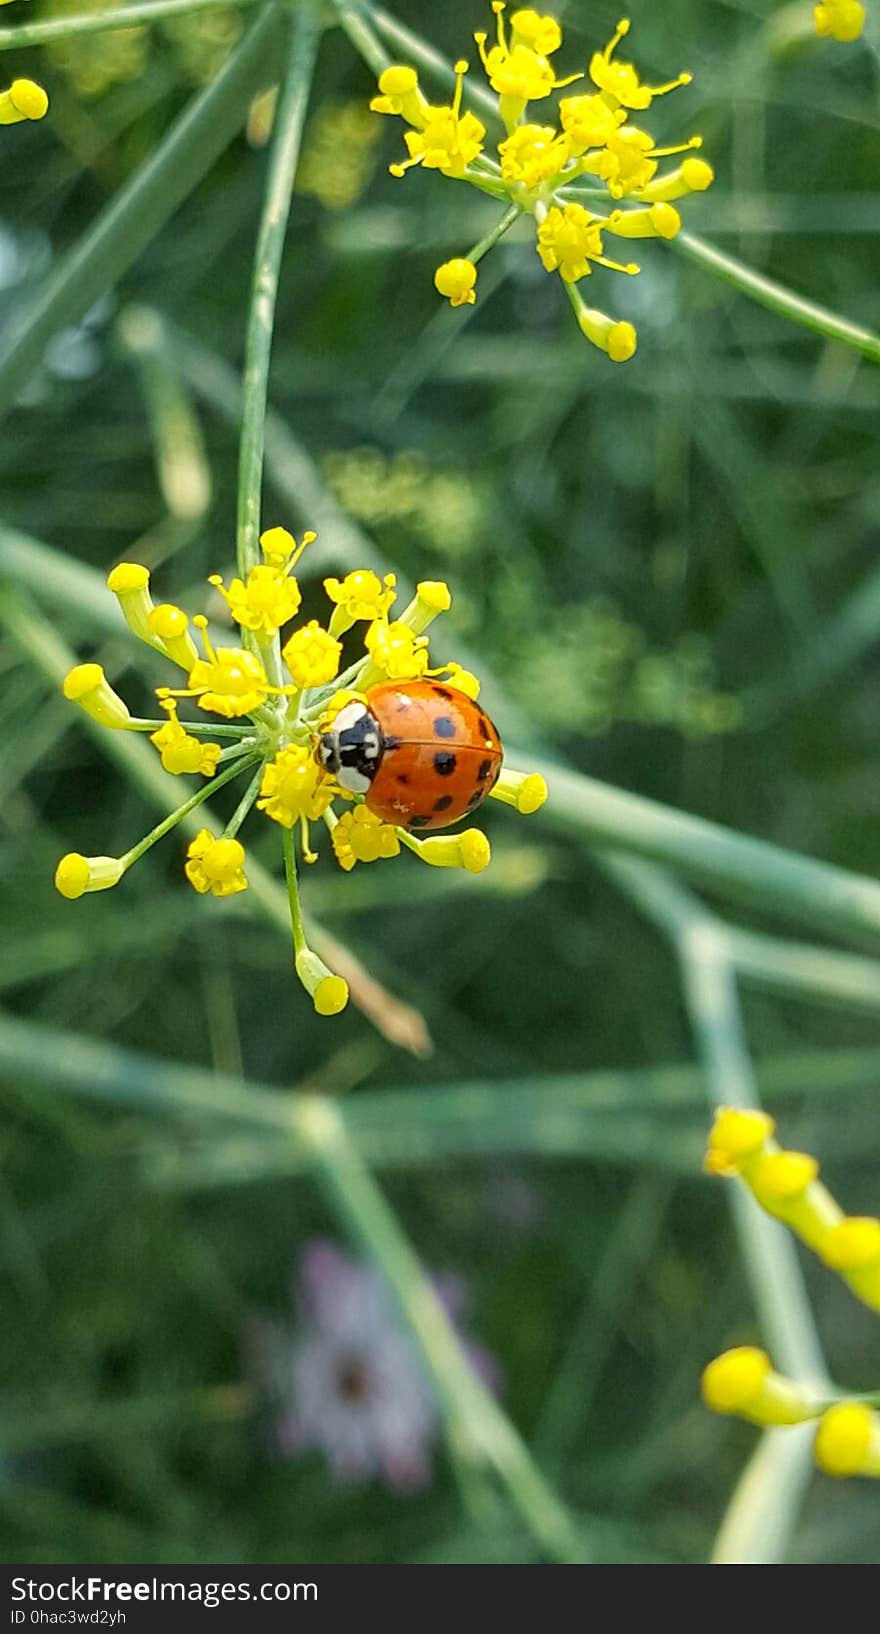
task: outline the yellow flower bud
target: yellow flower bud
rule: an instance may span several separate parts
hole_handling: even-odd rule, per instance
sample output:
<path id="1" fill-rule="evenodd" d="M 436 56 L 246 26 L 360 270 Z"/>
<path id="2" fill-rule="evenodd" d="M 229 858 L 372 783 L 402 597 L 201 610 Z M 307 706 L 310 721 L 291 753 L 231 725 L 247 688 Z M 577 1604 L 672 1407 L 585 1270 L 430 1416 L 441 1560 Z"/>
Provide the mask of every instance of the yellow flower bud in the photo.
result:
<path id="1" fill-rule="evenodd" d="M 701 1383 L 704 1402 L 714 1411 L 721 1414 L 735 1414 L 759 1425 L 786 1425 L 795 1424 L 816 1416 L 815 1407 L 797 1384 L 774 1371 L 767 1353 L 757 1347 L 745 1346 L 729 1350 L 710 1362 L 704 1371 Z"/>
<path id="2" fill-rule="evenodd" d="M 437 616 L 449 610 L 452 600 L 448 585 L 442 581 L 424 581 L 418 584 L 416 596 L 400 616 L 398 623 L 407 626 L 415 636 L 421 636 Z"/>
<path id="3" fill-rule="evenodd" d="M 38 84 L 28 79 L 20 78 L 14 81 L 7 91 L 0 93 L 0 124 L 11 124 L 28 120 L 38 120 L 44 117 L 48 109 L 48 95 Z"/>
<path id="4" fill-rule="evenodd" d="M 107 581 L 108 588 L 116 595 L 128 626 L 138 638 L 155 649 L 164 652 L 161 642 L 150 628 L 149 622 L 154 606 L 149 590 L 150 576 L 148 569 L 140 564 L 122 562 L 110 572 Z"/>
<path id="5" fill-rule="evenodd" d="M 816 5 L 813 12 L 814 22 L 819 37 L 831 37 L 839 42 L 848 43 L 856 39 L 862 34 L 866 16 L 865 7 L 857 0 L 826 0 L 826 3 Z"/>
<path id="6" fill-rule="evenodd" d="M 842 1219 L 826 1233 L 819 1250 L 825 1264 L 843 1276 L 855 1294 L 873 1309 L 880 1310 L 880 1220 L 869 1217 L 852 1217 Z"/>
<path id="7" fill-rule="evenodd" d="M 789 1151 L 764 1151 L 746 1165 L 744 1176 L 759 1204 L 769 1213 L 792 1229 L 814 1251 L 820 1250 L 830 1227 L 835 1226 L 841 1218 L 841 1211 L 825 1187 L 817 1180 L 819 1165 L 815 1158 L 807 1154 Z"/>
<path id="8" fill-rule="evenodd" d="M 432 866 L 462 868 L 474 874 L 482 872 L 489 865 L 491 858 L 491 848 L 488 839 L 480 830 L 470 829 L 456 835 L 433 836 L 423 839 L 408 835 L 407 844 L 421 860 Z"/>
<path id="9" fill-rule="evenodd" d="M 857 1402 L 841 1402 L 828 1409 L 822 1418 L 817 1431 L 814 1449 L 816 1461 L 825 1473 L 838 1478 L 860 1475 L 880 1477 L 880 1415 L 866 1404 Z"/>
<path id="10" fill-rule="evenodd" d="M 148 629 L 151 635 L 158 638 L 168 656 L 188 673 L 199 660 L 199 653 L 188 631 L 189 621 L 183 610 L 173 604 L 161 604 L 150 611 L 147 620 Z"/>
<path id="11" fill-rule="evenodd" d="M 324 685 L 334 680 L 337 674 L 342 650 L 341 644 L 314 619 L 293 633 L 283 647 L 282 653 L 290 675 L 297 686 L 303 688 Z"/>
<path id="12" fill-rule="evenodd" d="M 492 797 L 514 807 L 520 815 L 531 815 L 544 805 L 548 797 L 548 789 L 543 777 L 535 773 L 528 774 L 502 769 L 498 779 L 490 793 Z"/>
<path id="13" fill-rule="evenodd" d="M 316 1012 L 323 1016 L 334 1016 L 346 1008 L 349 996 L 348 985 L 344 979 L 330 971 L 320 958 L 308 948 L 302 948 L 296 953 L 295 964 L 298 977 L 310 995 Z"/>
<path id="14" fill-rule="evenodd" d="M 606 231 L 625 238 L 648 238 L 657 237 L 669 240 L 675 237 L 681 229 L 681 218 L 679 213 L 670 203 L 658 202 L 641 209 L 612 211 L 605 226 Z"/>
<path id="15" fill-rule="evenodd" d="M 650 202 L 669 202 L 693 193 L 707 190 L 714 180 L 713 167 L 704 159 L 690 156 L 678 167 L 664 176 L 655 177 L 633 195 L 640 200 Z"/>
<path id="16" fill-rule="evenodd" d="M 625 362 L 633 356 L 637 348 L 637 333 L 633 325 L 627 321 L 615 320 L 594 309 L 583 307 L 578 311 L 578 322 L 582 332 L 594 345 L 606 352 L 612 362 Z"/>
<path id="17" fill-rule="evenodd" d="M 751 1109 L 719 1108 L 709 1135 L 709 1143 L 704 1166 L 709 1173 L 725 1175 L 738 1173 L 742 1163 L 757 1154 L 772 1135 L 775 1126 L 773 1120 L 765 1113 Z"/>
<path id="18" fill-rule="evenodd" d="M 119 882 L 125 871 L 123 862 L 115 858 L 102 856 L 86 857 L 78 853 L 68 853 L 60 861 L 56 869 L 54 883 L 60 894 L 68 900 L 77 900 L 81 895 L 111 888 Z"/>
<path id="19" fill-rule="evenodd" d="M 186 877 L 200 895 L 210 893 L 216 897 L 223 898 L 246 890 L 248 883 L 243 866 L 245 855 L 244 848 L 237 839 L 226 836 L 216 838 L 208 829 L 202 829 L 188 847 L 185 868 Z"/>
<path id="20" fill-rule="evenodd" d="M 454 308 L 466 304 L 474 304 L 476 300 L 475 287 L 477 280 L 477 268 L 470 260 L 463 258 L 455 258 L 443 264 L 436 269 L 434 277 L 435 287 L 440 294 L 448 299 Z"/>
<path id="21" fill-rule="evenodd" d="M 75 666 L 65 677 L 62 688 L 65 697 L 70 701 L 76 702 L 87 714 L 101 725 L 115 729 L 128 729 L 131 725 L 131 717 L 127 706 L 107 681 L 102 667 L 94 662 Z"/>

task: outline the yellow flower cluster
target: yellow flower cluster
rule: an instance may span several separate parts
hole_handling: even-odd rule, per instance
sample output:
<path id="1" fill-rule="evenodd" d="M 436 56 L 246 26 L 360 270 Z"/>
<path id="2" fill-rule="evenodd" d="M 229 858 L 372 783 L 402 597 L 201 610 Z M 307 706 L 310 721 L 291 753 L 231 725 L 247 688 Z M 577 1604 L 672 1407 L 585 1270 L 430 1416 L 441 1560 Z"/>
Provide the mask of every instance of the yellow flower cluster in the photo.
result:
<path id="1" fill-rule="evenodd" d="M 774 1139 L 774 1121 L 764 1112 L 750 1109 L 719 1108 L 710 1133 L 705 1166 L 711 1174 L 739 1177 L 763 1209 L 790 1229 L 832 1269 L 839 1273 L 862 1302 L 880 1311 L 880 1219 L 846 1216 L 818 1178 L 819 1164 L 810 1154 L 781 1149 Z M 765 1351 L 745 1345 L 723 1353 L 706 1367 L 702 1380 L 703 1399 L 714 1412 L 737 1415 L 762 1426 L 787 1425 L 818 1419 L 814 1453 L 821 1469 L 834 1476 L 864 1475 L 880 1477 L 880 1417 L 870 1400 L 826 1400 L 808 1386 L 776 1373 Z"/>
<path id="2" fill-rule="evenodd" d="M 307 532 L 299 543 L 283 528 L 270 528 L 261 537 L 262 561 L 228 583 L 216 574 L 209 581 L 242 633 L 240 645 L 214 645 L 204 614 L 191 618 L 176 604 L 152 602 L 149 571 L 139 563 L 120 563 L 107 578 L 131 633 L 183 673 L 184 685 L 155 688 L 164 719 L 137 719 L 95 662 L 79 664 L 64 678 L 63 693 L 103 729 L 147 732 L 167 772 L 207 779 L 181 806 L 120 858 L 69 853 L 59 862 L 54 883 L 68 900 L 113 887 L 151 846 L 233 779 L 247 773 L 246 790 L 225 825 L 199 826 L 186 852 L 184 874 L 197 893 L 223 899 L 247 890 L 246 853 L 237 833 L 253 807 L 281 828 L 291 909 L 296 970 L 320 1014 L 336 1014 L 346 1005 L 347 987 L 307 946 L 299 903 L 293 835 L 299 830 L 302 859 L 314 863 L 309 824 L 323 820 L 330 833 L 333 853 L 342 869 L 398 855 L 403 845 L 427 864 L 480 872 L 490 862 L 489 842 L 479 830 L 420 838 L 369 810 L 369 794 L 356 794 L 336 781 L 321 750 L 340 712 L 357 702 L 369 708 L 370 687 L 386 681 L 417 682 L 428 672 L 473 699 L 479 692 L 479 680 L 452 661 L 429 671 L 427 627 L 452 604 L 449 588 L 440 581 L 422 581 L 408 607 L 392 619 L 396 579 L 363 569 L 323 581 L 332 609 L 327 628 L 314 619 L 295 625 L 302 598 L 293 570 L 314 534 Z M 503 769 L 491 793 L 525 815 L 537 810 L 548 795 L 542 778 Z M 357 625 L 363 626 L 362 648 L 341 678 L 343 639 Z M 218 723 L 180 720 L 178 700 L 191 700 Z M 341 815 L 333 807 L 338 800 L 350 803 Z"/>
<path id="3" fill-rule="evenodd" d="M 710 1174 L 739 1176 L 765 1211 L 781 1221 L 830 1267 L 841 1275 L 858 1297 L 873 1309 L 880 1310 L 880 1219 L 846 1216 L 818 1177 L 819 1163 L 809 1154 L 781 1149 L 773 1138 L 775 1123 L 766 1113 L 750 1109 L 720 1108 L 711 1129 L 705 1165 Z"/>
<path id="4" fill-rule="evenodd" d="M 390 66 L 379 76 L 379 94 L 369 104 L 374 112 L 401 117 L 408 127 L 403 134 L 409 157 L 389 167 L 395 177 L 418 165 L 472 185 L 509 206 L 501 222 L 465 255 L 446 261 L 435 271 L 435 287 L 455 308 L 475 303 L 479 261 L 521 215 L 534 219 L 537 252 L 546 270 L 560 275 L 582 333 L 614 362 L 626 361 L 637 347 L 634 325 L 585 305 L 576 285 L 599 266 L 632 275 L 640 271 L 637 263 L 616 261 L 606 254 L 605 238 L 674 238 L 682 223 L 673 202 L 710 186 L 714 172 L 704 160 L 690 156 L 664 175 L 657 174 L 660 159 L 700 147 L 698 135 L 671 147 L 657 147 L 651 134 L 631 119 L 651 107 L 653 99 L 690 82 L 687 72 L 659 85 L 645 85 L 633 64 L 620 60 L 616 51 L 631 25 L 623 18 L 606 46 L 592 55 L 587 71 L 559 77 L 550 60 L 562 46 L 562 31 L 556 20 L 528 8 L 515 10 L 506 29 L 504 0 L 491 0 L 496 19 L 496 39 L 490 46 L 483 31 L 474 35 L 484 71 L 498 99 L 498 113 L 507 133 L 492 156 L 486 149 L 486 126 L 471 112 L 462 111 L 465 60 L 455 63 L 455 89 L 451 104 L 431 105 L 422 91 L 415 68 L 405 65 Z M 588 76 L 590 87 L 559 99 L 558 125 L 528 120 L 529 106 Z M 591 209 L 596 200 L 607 202 L 603 213 Z M 618 208 L 622 199 L 633 201 L 633 208 Z"/>

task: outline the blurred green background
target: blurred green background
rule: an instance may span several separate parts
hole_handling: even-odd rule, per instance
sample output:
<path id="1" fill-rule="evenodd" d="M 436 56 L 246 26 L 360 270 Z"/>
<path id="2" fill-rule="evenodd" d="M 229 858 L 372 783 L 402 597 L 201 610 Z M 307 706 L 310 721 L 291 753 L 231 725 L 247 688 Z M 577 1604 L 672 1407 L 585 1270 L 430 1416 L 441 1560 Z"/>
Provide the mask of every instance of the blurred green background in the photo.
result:
<path id="1" fill-rule="evenodd" d="M 282 279 L 271 384 L 276 423 L 265 485 L 264 523 L 321 528 L 305 610 L 320 613 L 320 572 L 357 565 L 330 501 L 365 532 L 386 570 L 449 581 L 455 598 L 440 647 L 475 663 L 502 734 L 522 748 L 559 754 L 591 775 L 871 876 L 880 846 L 877 382 L 873 366 L 755 306 L 661 244 L 644 244 L 638 280 L 596 274 L 589 298 L 638 324 L 639 353 L 616 369 L 579 337 L 562 291 L 516 233 L 487 262 L 477 308 L 452 314 L 433 295 L 433 267 L 477 238 L 497 212 L 434 175 L 387 176 L 400 129 L 358 116 L 374 84 L 339 30 L 324 38 Z M 153 851 L 117 891 L 71 906 L 52 891 L 60 852 L 119 853 L 156 820 L 142 795 L 94 745 L 47 680 L 12 641 L 2 647 L 2 1001 L 12 1016 L 288 1090 L 321 1089 L 350 1104 L 394 1090 L 534 1083 L 552 1121 L 554 1075 L 682 1066 L 678 1110 L 654 1103 L 651 1076 L 630 1080 L 628 1113 L 586 1120 L 581 1142 L 542 1157 L 512 1110 L 478 1156 L 424 1150 L 379 1168 L 390 1199 L 426 1265 L 467 1279 L 471 1333 L 500 1360 L 502 1404 L 573 1511 L 598 1559 L 703 1562 L 757 1431 L 710 1417 L 698 1403 L 699 1370 L 723 1347 L 760 1337 L 722 1187 L 698 1169 L 706 1115 L 673 954 L 579 841 L 495 807 L 486 816 L 494 867 L 478 880 L 421 873 L 408 858 L 345 878 L 324 859 L 305 882 L 307 908 L 426 1021 L 434 1053 L 419 1059 L 380 1036 L 356 1009 L 321 1023 L 292 979 L 289 941 L 247 907 L 198 899 L 183 880 L 179 841 Z M 39 1088 L 12 1070 L 2 1079 L 0 1513 L 6 1558 L 35 1561 L 380 1562 L 537 1559 L 535 1544 L 504 1508 L 479 1525 L 441 1453 L 429 1488 L 411 1496 L 334 1481 L 319 1456 L 274 1460 L 241 1386 L 244 1332 L 254 1315 L 289 1321 L 291 1271 L 307 1240 L 342 1233 L 308 1174 L 253 1176 L 233 1160 L 220 1184 L 197 1186 L 194 1162 L 210 1127 L 69 1099 L 54 1086 L 51 1053 Z M 236 479 L 235 371 L 240 364 L 265 155 L 240 137 L 115 290 L 52 346 L 0 439 L 3 522 L 102 576 L 120 558 L 148 561 L 166 598 L 197 607 L 204 577 L 232 565 Z M 774 52 L 769 4 L 637 0 L 631 51 L 649 78 L 692 68 L 695 84 L 651 110 L 658 138 L 702 131 L 717 185 L 683 206 L 687 226 L 806 295 L 870 327 L 879 325 L 877 52 L 815 40 Z M 50 117 L 3 132 L 0 300 L 8 316 L 146 156 L 251 16 L 232 11 L 8 59 L 49 88 Z M 748 1035 L 786 1142 L 814 1152 L 850 1212 L 878 1210 L 877 1042 L 872 1006 L 806 1002 L 746 989 Z M 794 1562 L 877 1563 L 877 1496 L 870 1484 L 816 1478 L 788 1555 Z M 847 1388 L 880 1386 L 877 1325 L 821 1267 L 803 1266 L 835 1377 Z M 129 650 L 65 595 L 51 560 L 12 585 L 80 654 L 120 667 Z M 403 2 L 395 13 L 454 58 L 483 21 L 477 4 Z M 614 31 L 616 3 L 560 7 L 569 58 L 581 59 Z M 341 117 L 363 160 L 332 175 Z M 277 870 L 276 836 L 251 824 L 248 844 Z M 282 436 L 286 424 L 310 459 L 306 479 Z M 157 676 L 123 677 L 133 705 Z M 63 9 L 33 0 L 28 20 Z"/>

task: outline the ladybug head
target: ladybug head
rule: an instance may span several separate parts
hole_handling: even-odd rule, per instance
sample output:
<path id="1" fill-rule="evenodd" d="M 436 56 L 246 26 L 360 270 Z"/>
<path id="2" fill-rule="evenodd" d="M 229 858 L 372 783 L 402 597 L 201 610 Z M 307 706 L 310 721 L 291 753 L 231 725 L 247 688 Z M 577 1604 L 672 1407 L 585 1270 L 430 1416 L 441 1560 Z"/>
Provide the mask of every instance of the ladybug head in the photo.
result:
<path id="1" fill-rule="evenodd" d="M 379 767 L 384 746 L 382 733 L 378 723 L 364 703 L 354 701 L 344 706 L 336 716 L 330 728 L 319 735 L 316 753 L 320 765 L 347 791 L 354 794 L 366 794 Z"/>

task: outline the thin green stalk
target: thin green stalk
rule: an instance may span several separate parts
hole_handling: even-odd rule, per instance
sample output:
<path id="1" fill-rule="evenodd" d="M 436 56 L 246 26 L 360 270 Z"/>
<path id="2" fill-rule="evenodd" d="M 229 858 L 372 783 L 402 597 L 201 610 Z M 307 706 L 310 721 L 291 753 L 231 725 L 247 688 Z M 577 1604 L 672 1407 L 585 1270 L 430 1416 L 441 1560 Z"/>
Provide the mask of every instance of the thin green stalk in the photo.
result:
<path id="1" fill-rule="evenodd" d="M 364 1161 L 388 1171 L 413 1171 L 448 1159 L 469 1160 L 515 1153 L 573 1161 L 640 1163 L 709 1185 L 699 1163 L 705 1146 L 705 1078 L 691 1062 L 668 1067 L 506 1080 L 490 1086 L 482 1082 L 402 1087 L 353 1097 L 345 1109 L 349 1133 Z M 290 1100 L 269 1086 L 150 1057 L 106 1043 L 22 1022 L 0 1031 L 0 1063 L 10 1082 L 29 1077 L 31 1064 L 42 1061 L 43 1088 L 160 1110 L 164 1104 L 166 1078 L 180 1085 L 192 1112 L 218 1107 L 218 1117 L 234 1118 L 250 1105 L 259 1124 L 273 1133 L 285 1126 Z M 233 1185 L 303 1170 L 303 1147 L 261 1142 L 253 1131 L 210 1141 L 196 1157 L 167 1150 L 145 1154 L 152 1178 L 172 1186 Z M 869 1094 L 880 1070 L 880 1053 L 876 1049 L 785 1055 L 756 1066 L 761 1090 L 775 1102 L 836 1095 L 843 1125 L 848 1121 L 839 1096 L 855 1090 Z M 877 1162 L 877 1140 L 860 1136 L 862 1160 Z M 20 970 L 22 953 L 16 950 L 9 963 Z M 285 901 L 285 931 L 290 934 Z"/>
<path id="2" fill-rule="evenodd" d="M 682 232 L 669 243 L 671 248 L 772 311 L 833 341 L 840 342 L 874 362 L 880 362 L 880 335 L 837 315 L 828 309 L 799 295 L 711 245 L 693 233 Z"/>
<path id="3" fill-rule="evenodd" d="M 360 57 L 374 73 L 378 77 L 393 60 L 366 20 L 363 8 L 356 4 L 344 3 L 344 0 L 333 0 L 333 8 L 341 26 Z"/>
<path id="4" fill-rule="evenodd" d="M 460 1453 L 494 1468 L 517 1512 L 549 1558 L 559 1562 L 577 1563 L 585 1560 L 585 1542 L 569 1513 L 544 1479 L 512 1425 L 472 1369 L 449 1320 L 379 1187 L 351 1144 L 340 1111 L 327 1099 L 300 1097 L 293 1114 L 293 1125 L 312 1153 L 317 1173 L 332 1205 L 347 1225 L 350 1233 L 383 1272 L 420 1346 Z"/>
<path id="5" fill-rule="evenodd" d="M 224 828 L 224 837 L 235 838 L 242 824 L 249 813 L 258 796 L 263 775 L 263 767 L 261 762 L 251 782 Z"/>
<path id="6" fill-rule="evenodd" d="M 259 0 L 136 0 L 133 4 L 121 6 L 112 11 L 87 12 L 36 23 L 24 23 L 0 29 L 0 51 L 41 46 L 73 36 L 84 36 L 117 30 L 167 17 L 171 18 L 231 5 L 242 8 L 259 3 Z"/>
<path id="7" fill-rule="evenodd" d="M 121 858 L 126 869 L 135 863 L 154 845 L 221 788 L 238 776 L 253 763 L 253 756 L 242 756 L 216 777 L 197 790 L 185 801 L 160 822 Z"/>
<path id="8" fill-rule="evenodd" d="M 240 739 L 249 735 L 253 729 L 250 724 L 246 727 L 237 727 L 217 725 L 213 723 L 186 721 L 186 731 L 190 734 L 235 739 Z M 152 731 L 157 730 L 168 724 L 168 716 L 161 719 L 150 719 L 131 717 L 131 728 L 140 731 Z"/>
<path id="9" fill-rule="evenodd" d="M 476 264 L 504 235 L 516 221 L 522 213 L 519 207 L 515 204 L 510 206 L 499 220 L 467 253 L 467 258 Z"/>
<path id="10" fill-rule="evenodd" d="M 306 4 L 298 8 L 292 20 L 286 70 L 276 114 L 267 172 L 265 196 L 255 255 L 246 340 L 239 467 L 237 549 L 239 570 L 244 577 L 259 560 L 260 516 L 267 394 L 278 283 L 307 104 L 313 76 L 321 28 L 316 15 Z"/>
<path id="11" fill-rule="evenodd" d="M 241 126 L 252 97 L 271 79 L 283 22 L 281 9 L 270 5 L 236 47 L 211 85 L 196 96 L 152 155 L 118 193 L 81 240 L 66 253 L 20 318 L 12 325 L 0 355 L 0 412 L 12 405 L 39 365 L 49 341 L 61 328 L 76 323 L 105 291 L 114 285 L 193 190 Z"/>
<path id="12" fill-rule="evenodd" d="M 709 821 L 670 809 L 643 797 L 613 788 L 551 762 L 541 762 L 529 754 L 529 764 L 547 778 L 551 798 L 534 820 L 561 830 L 578 833 L 588 844 L 651 859 L 728 895 L 788 917 L 796 918 L 845 936 L 880 935 L 880 886 L 876 881 L 735 832 Z M 516 762 L 516 749 L 510 748 L 510 760 Z"/>
<path id="13" fill-rule="evenodd" d="M 740 979 L 772 991 L 782 992 L 821 1004 L 839 1004 L 876 1013 L 880 1006 L 880 962 L 824 947 L 792 943 L 724 925 L 722 937 L 726 951 Z"/>
<path id="14" fill-rule="evenodd" d="M 305 951 L 308 946 L 299 893 L 294 838 L 292 828 L 283 827 L 282 834 L 285 874 L 295 954 Z"/>

